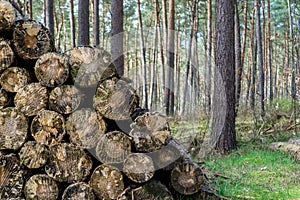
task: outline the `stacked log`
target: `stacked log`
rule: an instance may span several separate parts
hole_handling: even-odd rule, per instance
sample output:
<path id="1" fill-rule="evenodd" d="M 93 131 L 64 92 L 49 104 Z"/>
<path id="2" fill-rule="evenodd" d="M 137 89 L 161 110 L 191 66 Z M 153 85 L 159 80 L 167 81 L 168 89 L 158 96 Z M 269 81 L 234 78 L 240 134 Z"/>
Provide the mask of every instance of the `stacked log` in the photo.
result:
<path id="1" fill-rule="evenodd" d="M 17 10 L 7 1 L 0 1 L 0 8 L 0 35 L 0 153 L 0 199 L 83 199 L 174 199 L 175 194 L 191 195 L 202 191 L 206 180 L 200 167 L 193 162 L 182 147 L 171 136 L 171 132 L 166 118 L 158 113 L 149 113 L 139 106 L 139 98 L 129 81 L 119 77 L 111 61 L 109 53 L 102 48 L 90 47 L 76 47 L 63 54 L 56 52 L 53 45 L 53 39 L 46 28 L 42 24 L 30 19 L 19 19 L 15 18 Z M 127 124 L 129 131 L 125 131 L 117 124 Z"/>

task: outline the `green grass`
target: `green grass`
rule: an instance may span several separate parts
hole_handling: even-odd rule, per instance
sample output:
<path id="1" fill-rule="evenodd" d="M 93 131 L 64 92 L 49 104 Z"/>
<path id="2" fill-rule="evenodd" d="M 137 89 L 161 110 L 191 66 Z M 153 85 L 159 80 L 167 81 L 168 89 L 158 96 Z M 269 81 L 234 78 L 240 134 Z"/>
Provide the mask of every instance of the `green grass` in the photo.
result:
<path id="1" fill-rule="evenodd" d="M 300 198 L 300 164 L 292 160 L 289 155 L 278 152 L 273 152 L 267 149 L 261 148 L 257 148 L 249 143 L 242 146 L 238 149 L 225 156 L 212 157 L 206 161 L 206 166 L 213 174 L 221 174 L 221 176 L 217 176 L 215 185 L 214 186 L 218 191 L 219 195 L 227 197 L 231 199 L 259 199 L 263 200 L 276 199 L 293 199 Z"/>

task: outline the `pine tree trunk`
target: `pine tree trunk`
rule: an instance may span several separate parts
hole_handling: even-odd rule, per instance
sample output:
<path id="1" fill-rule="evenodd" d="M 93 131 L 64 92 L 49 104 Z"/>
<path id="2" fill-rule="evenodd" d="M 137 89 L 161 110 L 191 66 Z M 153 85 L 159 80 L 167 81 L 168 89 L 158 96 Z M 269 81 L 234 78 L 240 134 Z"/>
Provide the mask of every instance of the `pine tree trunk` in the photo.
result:
<path id="1" fill-rule="evenodd" d="M 99 0 L 93 0 L 93 14 L 94 18 L 93 16 L 94 21 L 93 26 L 93 44 L 94 46 L 98 46 L 100 42 L 99 39 L 100 35 L 99 37 Z"/>
<path id="2" fill-rule="evenodd" d="M 236 0 L 235 5 L 235 64 L 236 82 L 236 87 L 235 100 L 236 98 L 235 114 L 237 115 L 239 107 L 240 102 L 241 90 L 242 75 L 243 69 L 241 55 L 241 48 L 240 31 L 240 27 L 239 12 L 238 3 Z"/>
<path id="3" fill-rule="evenodd" d="M 119 76 L 123 76 L 124 74 L 124 65 L 123 44 L 123 37 L 124 33 L 123 26 L 123 0 L 112 0 L 111 3 L 111 19 L 112 17 L 111 24 L 112 27 L 111 32 L 111 51 L 112 61 L 114 64 L 119 75 Z"/>
<path id="4" fill-rule="evenodd" d="M 45 5 L 46 9 L 46 26 L 49 30 L 50 34 L 54 37 L 55 37 L 54 32 L 54 1 L 52 0 L 44 0 L 46 1 Z"/>
<path id="5" fill-rule="evenodd" d="M 70 29 L 72 49 L 73 48 L 76 46 L 76 40 L 75 31 L 76 33 L 75 26 L 75 22 L 74 11 L 74 7 L 73 0 L 69 0 L 69 4 L 70 10 L 69 9 L 70 15 L 69 13 L 70 17 Z"/>
<path id="6" fill-rule="evenodd" d="M 83 46 L 88 45 L 90 44 L 89 31 L 89 1 L 87 0 L 79 0 L 78 3 L 78 46 Z"/>
<path id="7" fill-rule="evenodd" d="M 265 94 L 264 89 L 265 89 L 264 85 L 265 81 L 264 70 L 263 54 L 262 37 L 261 27 L 260 16 L 260 10 L 261 4 L 260 0 L 255 0 L 256 14 L 256 31 L 257 49 L 257 53 L 258 59 L 257 57 L 257 62 L 259 70 L 259 94 L 259 112 L 261 117 L 263 117 L 265 113 L 265 102 L 264 104 L 265 98 Z"/>

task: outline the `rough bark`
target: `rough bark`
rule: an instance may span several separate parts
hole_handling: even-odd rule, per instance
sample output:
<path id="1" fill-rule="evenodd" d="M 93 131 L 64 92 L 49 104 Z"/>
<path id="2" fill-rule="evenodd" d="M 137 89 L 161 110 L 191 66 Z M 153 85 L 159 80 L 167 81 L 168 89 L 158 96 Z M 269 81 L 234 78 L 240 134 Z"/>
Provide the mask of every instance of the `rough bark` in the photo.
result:
<path id="1" fill-rule="evenodd" d="M 114 64 L 116 68 L 117 72 L 119 76 L 123 76 L 124 74 L 124 65 L 123 44 L 123 31 L 124 33 L 123 26 L 124 21 L 123 16 L 123 0 L 112 0 L 111 3 L 111 31 L 111 49 L 112 61 Z"/>
<path id="2" fill-rule="evenodd" d="M 75 32 L 76 34 L 75 25 L 74 9 L 74 7 L 73 0 L 69 0 L 69 4 L 70 10 L 69 8 L 70 14 L 69 13 L 70 17 L 70 26 L 71 42 L 73 49 L 76 45 L 76 38 L 75 34 L 76 36 Z"/>
<path id="3" fill-rule="evenodd" d="M 256 16 L 256 30 L 257 50 L 257 63 L 259 71 L 259 112 L 261 117 L 263 117 L 265 113 L 265 106 L 264 100 L 265 102 L 265 96 L 264 89 L 265 89 L 264 85 L 265 81 L 264 65 L 263 58 L 264 58 L 263 54 L 262 39 L 261 25 L 260 10 L 261 4 L 260 0 L 255 0 Z"/>
<path id="4" fill-rule="evenodd" d="M 54 0 L 45 0 L 45 4 L 46 12 L 45 14 L 46 18 L 46 27 L 47 27 L 49 31 L 53 38 L 55 36 L 54 33 L 55 33 L 54 30 Z"/>
<path id="5" fill-rule="evenodd" d="M 98 46 L 100 42 L 100 37 L 99 30 L 100 32 L 99 19 L 99 0 L 93 0 L 93 20 L 94 18 L 93 25 L 93 44 L 94 46 Z"/>
<path id="6" fill-rule="evenodd" d="M 78 3 L 78 44 L 77 42 L 78 46 L 90 45 L 89 28 L 89 1 L 87 0 L 79 0 Z"/>
<path id="7" fill-rule="evenodd" d="M 216 57 L 215 61 L 216 65 L 215 72 L 215 82 L 214 89 L 212 122 L 211 139 L 211 143 L 212 147 L 218 150 L 222 153 L 228 152 L 230 150 L 236 148 L 235 116 L 235 69 L 234 46 L 234 0 L 227 1 L 225 0 L 216 0 Z"/>
<path id="8" fill-rule="evenodd" d="M 239 107 L 239 103 L 241 94 L 242 76 L 243 68 L 242 63 L 241 52 L 241 48 L 240 29 L 239 10 L 238 6 L 238 2 L 236 0 L 235 5 L 235 15 L 234 19 L 235 23 L 235 63 L 235 69 L 236 83 L 235 81 L 236 89 L 235 96 L 236 102 L 235 111 L 236 115 L 237 115 Z"/>

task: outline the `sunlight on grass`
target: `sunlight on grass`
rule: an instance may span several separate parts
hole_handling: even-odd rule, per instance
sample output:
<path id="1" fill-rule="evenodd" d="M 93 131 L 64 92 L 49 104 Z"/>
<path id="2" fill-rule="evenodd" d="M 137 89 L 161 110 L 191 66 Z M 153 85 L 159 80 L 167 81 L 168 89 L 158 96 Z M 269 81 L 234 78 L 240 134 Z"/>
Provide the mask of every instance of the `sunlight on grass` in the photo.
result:
<path id="1" fill-rule="evenodd" d="M 225 177 L 219 176 L 217 180 L 215 187 L 219 189 L 219 194 L 232 199 L 294 199 L 300 197 L 300 164 L 293 161 L 288 155 L 277 152 L 272 152 L 266 149 L 256 149 L 248 146 L 244 146 L 228 155 L 221 157 L 213 157 L 207 160 L 206 167 L 214 173 L 221 174 Z"/>

